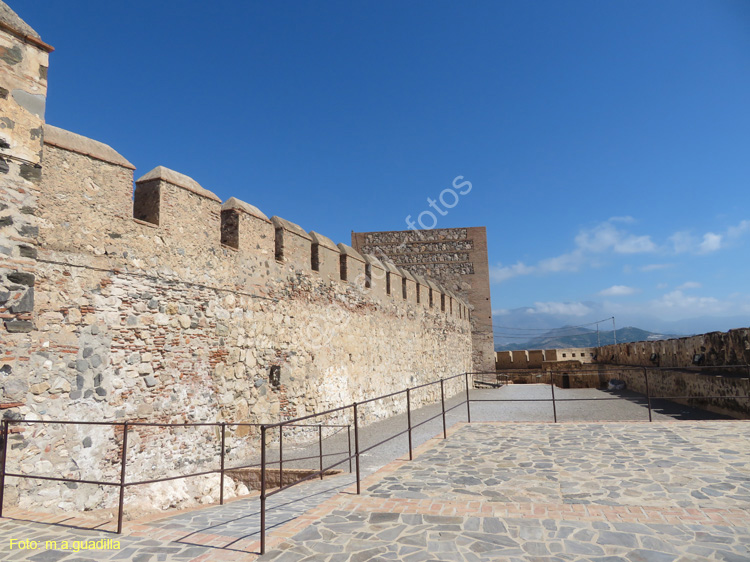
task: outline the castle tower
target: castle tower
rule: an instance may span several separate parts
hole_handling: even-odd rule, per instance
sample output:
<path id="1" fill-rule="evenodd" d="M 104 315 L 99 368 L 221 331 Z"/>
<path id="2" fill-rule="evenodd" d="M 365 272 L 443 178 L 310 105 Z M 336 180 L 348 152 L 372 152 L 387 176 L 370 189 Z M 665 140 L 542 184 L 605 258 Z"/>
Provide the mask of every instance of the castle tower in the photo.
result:
<path id="1" fill-rule="evenodd" d="M 37 33 L 0 0 L 0 126 L 0 320 L 0 346 L 9 350 L 11 340 L 28 337 L 24 335 L 33 329 L 34 294 L 38 228 L 36 215 L 38 192 L 42 176 L 41 160 L 43 139 L 43 130 L 47 84 L 48 54 L 54 49 L 42 41 Z"/>
<path id="2" fill-rule="evenodd" d="M 400 267 L 416 275 L 425 276 L 438 281 L 448 290 L 467 300 L 471 306 L 472 344 L 473 369 L 477 371 L 495 371 L 495 360 L 492 321 L 486 227 L 481 227 L 352 233 L 352 245 L 357 251 L 388 259 Z"/>

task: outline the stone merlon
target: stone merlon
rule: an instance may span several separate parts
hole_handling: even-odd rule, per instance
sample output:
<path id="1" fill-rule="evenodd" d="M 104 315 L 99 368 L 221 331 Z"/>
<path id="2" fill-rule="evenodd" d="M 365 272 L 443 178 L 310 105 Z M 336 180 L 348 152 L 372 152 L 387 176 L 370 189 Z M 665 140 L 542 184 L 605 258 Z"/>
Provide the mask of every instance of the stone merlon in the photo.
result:
<path id="1" fill-rule="evenodd" d="M 54 146 L 110 163 L 134 170 L 135 166 L 107 144 L 83 136 L 45 123 L 43 130 L 45 144 Z"/>
<path id="2" fill-rule="evenodd" d="M 397 271 L 405 278 L 414 282 L 417 283 L 417 280 L 414 275 L 411 274 L 408 270 L 398 267 L 396 267 Z M 385 262 L 388 263 L 390 262 Z"/>
<path id="3" fill-rule="evenodd" d="M 374 266 L 384 270 L 386 269 L 383 263 L 378 259 L 374 256 L 369 254 L 364 254 L 363 257 L 366 263 L 372 266 Z"/>
<path id="4" fill-rule="evenodd" d="M 338 247 L 342 255 L 355 259 L 364 263 L 365 259 L 361 254 L 352 248 L 352 247 L 342 243 L 338 243 Z"/>
<path id="5" fill-rule="evenodd" d="M 271 220 L 275 227 L 288 231 L 301 237 L 307 240 L 312 240 L 310 235 L 302 228 L 298 225 L 287 220 L 277 216 L 272 216 Z"/>
<path id="6" fill-rule="evenodd" d="M 256 207 L 234 197 L 232 197 L 222 204 L 222 211 L 227 210 L 237 210 L 261 219 L 270 222 L 266 215 Z"/>
<path id="7" fill-rule="evenodd" d="M 221 203 L 221 200 L 212 192 L 204 188 L 194 180 L 188 176 L 170 169 L 163 166 L 158 166 L 137 180 L 136 184 L 154 180 L 161 180 L 176 186 L 181 187 L 198 195 L 215 201 Z"/>
<path id="8" fill-rule="evenodd" d="M 329 249 L 334 251 L 339 252 L 339 249 L 335 243 L 329 238 L 321 234 L 314 231 L 309 232 L 313 242 L 318 245 Z"/>

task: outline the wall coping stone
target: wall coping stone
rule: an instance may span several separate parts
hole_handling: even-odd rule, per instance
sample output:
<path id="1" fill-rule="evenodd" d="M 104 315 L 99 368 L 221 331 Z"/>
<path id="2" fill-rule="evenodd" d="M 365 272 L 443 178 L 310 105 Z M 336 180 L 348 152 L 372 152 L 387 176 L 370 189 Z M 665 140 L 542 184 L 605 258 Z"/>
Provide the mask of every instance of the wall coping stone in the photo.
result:
<path id="1" fill-rule="evenodd" d="M 312 241 L 311 236 L 303 229 L 298 225 L 292 222 L 277 216 L 271 217 L 271 221 L 275 226 L 276 228 L 280 228 L 286 230 L 303 238 L 307 240 Z"/>
<path id="2" fill-rule="evenodd" d="M 47 52 L 51 52 L 55 49 L 43 41 L 38 33 L 19 16 L 4 2 L 0 0 L 0 28 L 18 37 L 27 43 L 30 43 Z"/>
<path id="3" fill-rule="evenodd" d="M 223 203 L 221 209 L 224 210 L 234 210 L 241 211 L 254 217 L 262 219 L 270 223 L 270 221 L 266 215 L 256 207 L 234 197 L 230 197 L 227 201 Z"/>
<path id="4" fill-rule="evenodd" d="M 40 35 L 19 16 L 4 2 L 0 1 L 0 21 L 6 24 L 21 33 L 40 39 Z"/>
<path id="5" fill-rule="evenodd" d="M 136 184 L 154 180 L 161 180 L 192 192 L 198 195 L 215 201 L 221 203 L 221 200 L 212 192 L 202 187 L 198 182 L 186 175 L 162 166 L 158 166 L 135 181 Z"/>
<path id="6" fill-rule="evenodd" d="M 362 255 L 351 247 L 343 243 L 339 243 L 338 247 L 342 255 L 355 259 L 364 263 L 366 259 Z"/>
<path id="7" fill-rule="evenodd" d="M 394 274 L 401 276 L 403 276 L 402 272 L 396 265 L 391 262 L 386 260 L 382 260 L 382 262 L 387 271 Z"/>
<path id="8" fill-rule="evenodd" d="M 363 259 L 364 257 L 365 262 L 371 266 L 374 266 L 381 269 L 385 271 L 386 269 L 382 261 L 370 254 L 363 254 Z"/>
<path id="9" fill-rule="evenodd" d="M 314 243 L 334 251 L 338 252 L 340 251 L 337 245 L 329 238 L 321 234 L 314 231 L 310 231 L 309 235 Z"/>
<path id="10" fill-rule="evenodd" d="M 107 144 L 92 139 L 46 123 L 43 127 L 44 144 L 55 146 L 62 149 L 77 153 L 110 163 L 134 170 L 135 166 Z"/>
<path id="11" fill-rule="evenodd" d="M 418 282 L 414 275 L 413 275 L 407 270 L 403 268 L 396 266 L 395 267 L 396 269 L 402 276 L 403 277 L 416 283 L 418 283 Z M 388 263 L 390 262 L 385 262 Z"/>

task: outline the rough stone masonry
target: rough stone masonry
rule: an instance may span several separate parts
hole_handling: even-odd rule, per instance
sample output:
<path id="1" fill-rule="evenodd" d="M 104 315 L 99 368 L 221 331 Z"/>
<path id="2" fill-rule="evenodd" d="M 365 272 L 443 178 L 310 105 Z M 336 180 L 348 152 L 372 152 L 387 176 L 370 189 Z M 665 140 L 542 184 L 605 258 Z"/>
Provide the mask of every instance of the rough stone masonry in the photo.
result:
<path id="1" fill-rule="evenodd" d="M 133 181 L 135 167 L 110 146 L 43 123 L 49 45 L 0 1 L 0 226 L 0 410 L 4 419 L 189 422 L 273 422 L 335 407 L 472 369 L 472 341 L 468 302 L 442 287 L 278 217 L 269 218 L 254 206 L 232 198 L 225 202 L 186 175 L 160 166 Z M 122 429 L 111 426 L 40 425 L 22 424 L 12 427 L 8 445 L 8 471 L 31 475 L 118 481 Z M 219 455 L 215 428 L 137 428 L 128 434 L 128 481 L 214 469 Z M 116 504 L 117 489 L 9 478 L 5 504 L 37 509 L 101 509 Z M 204 478 L 129 489 L 126 503 L 162 508 L 216 495 Z M 258 435 L 251 428 L 229 428 L 229 462 L 257 453 Z M 391 400 L 362 407 L 362 424 L 403 411 L 403 401 Z M 434 389 L 413 395 L 413 406 L 440 398 Z M 449 396 L 462 390 L 462 378 L 445 385 Z"/>
<path id="2" fill-rule="evenodd" d="M 465 228 L 442 228 L 438 229 L 352 233 L 352 246 L 359 251 L 381 257 L 386 257 L 418 278 L 422 276 L 437 280 L 450 290 L 468 301 L 471 308 L 471 318 L 473 347 L 473 370 L 478 371 L 495 371 L 494 339 L 493 335 L 486 227 L 469 227 Z"/>

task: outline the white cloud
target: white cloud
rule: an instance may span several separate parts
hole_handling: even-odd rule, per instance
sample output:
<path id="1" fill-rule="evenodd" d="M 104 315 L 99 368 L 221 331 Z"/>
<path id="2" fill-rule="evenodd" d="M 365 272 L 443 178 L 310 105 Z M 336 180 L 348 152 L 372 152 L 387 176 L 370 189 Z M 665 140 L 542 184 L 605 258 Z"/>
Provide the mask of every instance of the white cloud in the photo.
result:
<path id="1" fill-rule="evenodd" d="M 750 220 L 744 220 L 735 226 L 729 227 L 725 233 L 708 232 L 699 237 L 687 230 L 675 232 L 668 239 L 669 244 L 655 243 L 650 235 L 636 234 L 629 231 L 626 226 L 636 222 L 632 216 L 613 217 L 590 228 L 579 230 L 574 239 L 574 249 L 556 256 L 539 260 L 536 264 L 529 264 L 519 261 L 512 265 L 504 266 L 500 264 L 490 269 L 490 276 L 493 283 L 501 283 L 515 277 L 535 274 L 540 275 L 563 272 L 575 272 L 585 267 L 595 267 L 601 264 L 601 256 L 644 254 L 659 252 L 705 254 L 715 252 L 730 245 L 730 240 L 735 240 L 750 230 Z M 674 266 L 670 263 L 659 263 L 641 266 L 639 270 L 643 272 L 654 271 Z"/>
<path id="2" fill-rule="evenodd" d="M 498 264 L 497 266 L 490 268 L 490 277 L 492 282 L 500 283 L 504 281 L 517 276 L 532 274 L 536 270 L 533 266 L 528 266 L 519 261 L 515 264 L 510 266 L 502 266 L 502 264 Z"/>
<path id="3" fill-rule="evenodd" d="M 677 287 L 678 292 L 679 291 L 687 289 L 697 289 L 702 287 L 702 284 L 698 282 L 688 281 Z"/>
<path id="4" fill-rule="evenodd" d="M 696 244 L 695 239 L 688 231 L 681 231 L 673 234 L 669 239 L 672 243 L 674 252 L 679 254 L 691 251 L 695 248 Z"/>
<path id="5" fill-rule="evenodd" d="M 694 313 L 721 313 L 726 311 L 724 304 L 714 297 L 701 297 L 685 295 L 681 290 L 675 290 L 664 295 L 654 303 L 660 306 L 670 309 L 687 309 Z"/>
<path id="6" fill-rule="evenodd" d="M 535 302 L 534 307 L 526 311 L 530 314 L 547 314 L 573 316 L 584 316 L 592 312 L 590 308 L 584 304 L 579 302 L 572 303 L 552 302 Z"/>
<path id="7" fill-rule="evenodd" d="M 714 233 L 709 232 L 703 235 L 703 241 L 699 245 L 698 249 L 699 253 L 708 253 L 719 250 L 722 245 L 722 236 Z"/>
<path id="8" fill-rule="evenodd" d="M 643 272 L 647 272 L 660 270 L 670 268 L 675 264 L 667 263 L 663 263 L 661 264 L 651 264 L 640 267 L 639 270 Z"/>
<path id="9" fill-rule="evenodd" d="M 730 238 L 738 238 L 746 232 L 750 231 L 750 220 L 742 220 L 737 226 L 729 227 L 727 230 L 727 236 Z"/>
<path id="10" fill-rule="evenodd" d="M 506 266 L 500 264 L 489 269 L 492 282 L 499 283 L 515 277 L 533 274 L 545 274 L 563 272 L 575 272 L 587 265 L 596 265 L 596 255 L 605 253 L 630 254 L 651 252 L 656 250 L 656 246 L 648 235 L 636 236 L 616 227 L 612 223 L 631 223 L 636 221 L 631 217 L 613 217 L 589 229 L 583 229 L 574 237 L 575 247 L 572 251 L 554 257 L 542 259 L 536 265 L 528 265 L 520 261 L 512 265 Z"/>
<path id="11" fill-rule="evenodd" d="M 554 273 L 564 271 L 576 271 L 585 263 L 586 258 L 581 251 L 574 251 L 574 252 L 563 254 L 559 256 L 545 259 L 540 261 L 537 267 L 537 270 L 542 273 Z"/>
<path id="12" fill-rule="evenodd" d="M 621 285 L 615 285 L 599 292 L 598 294 L 602 296 L 624 296 L 631 295 L 637 292 L 635 288 L 627 286 Z"/>
<path id="13" fill-rule="evenodd" d="M 656 246 L 648 235 L 639 236 L 633 235 L 615 227 L 611 222 L 619 220 L 615 217 L 604 222 L 589 230 L 582 230 L 575 238 L 576 245 L 582 250 L 597 253 L 611 250 L 617 253 L 628 254 L 650 252 L 656 250 Z"/>
<path id="14" fill-rule="evenodd" d="M 714 252 L 727 247 L 727 240 L 736 240 L 746 233 L 750 231 L 750 220 L 742 220 L 738 225 L 728 227 L 725 234 L 711 232 L 707 232 L 701 237 L 693 235 L 690 231 L 680 231 L 673 234 L 669 239 L 675 253 L 685 253 L 706 254 Z"/>

